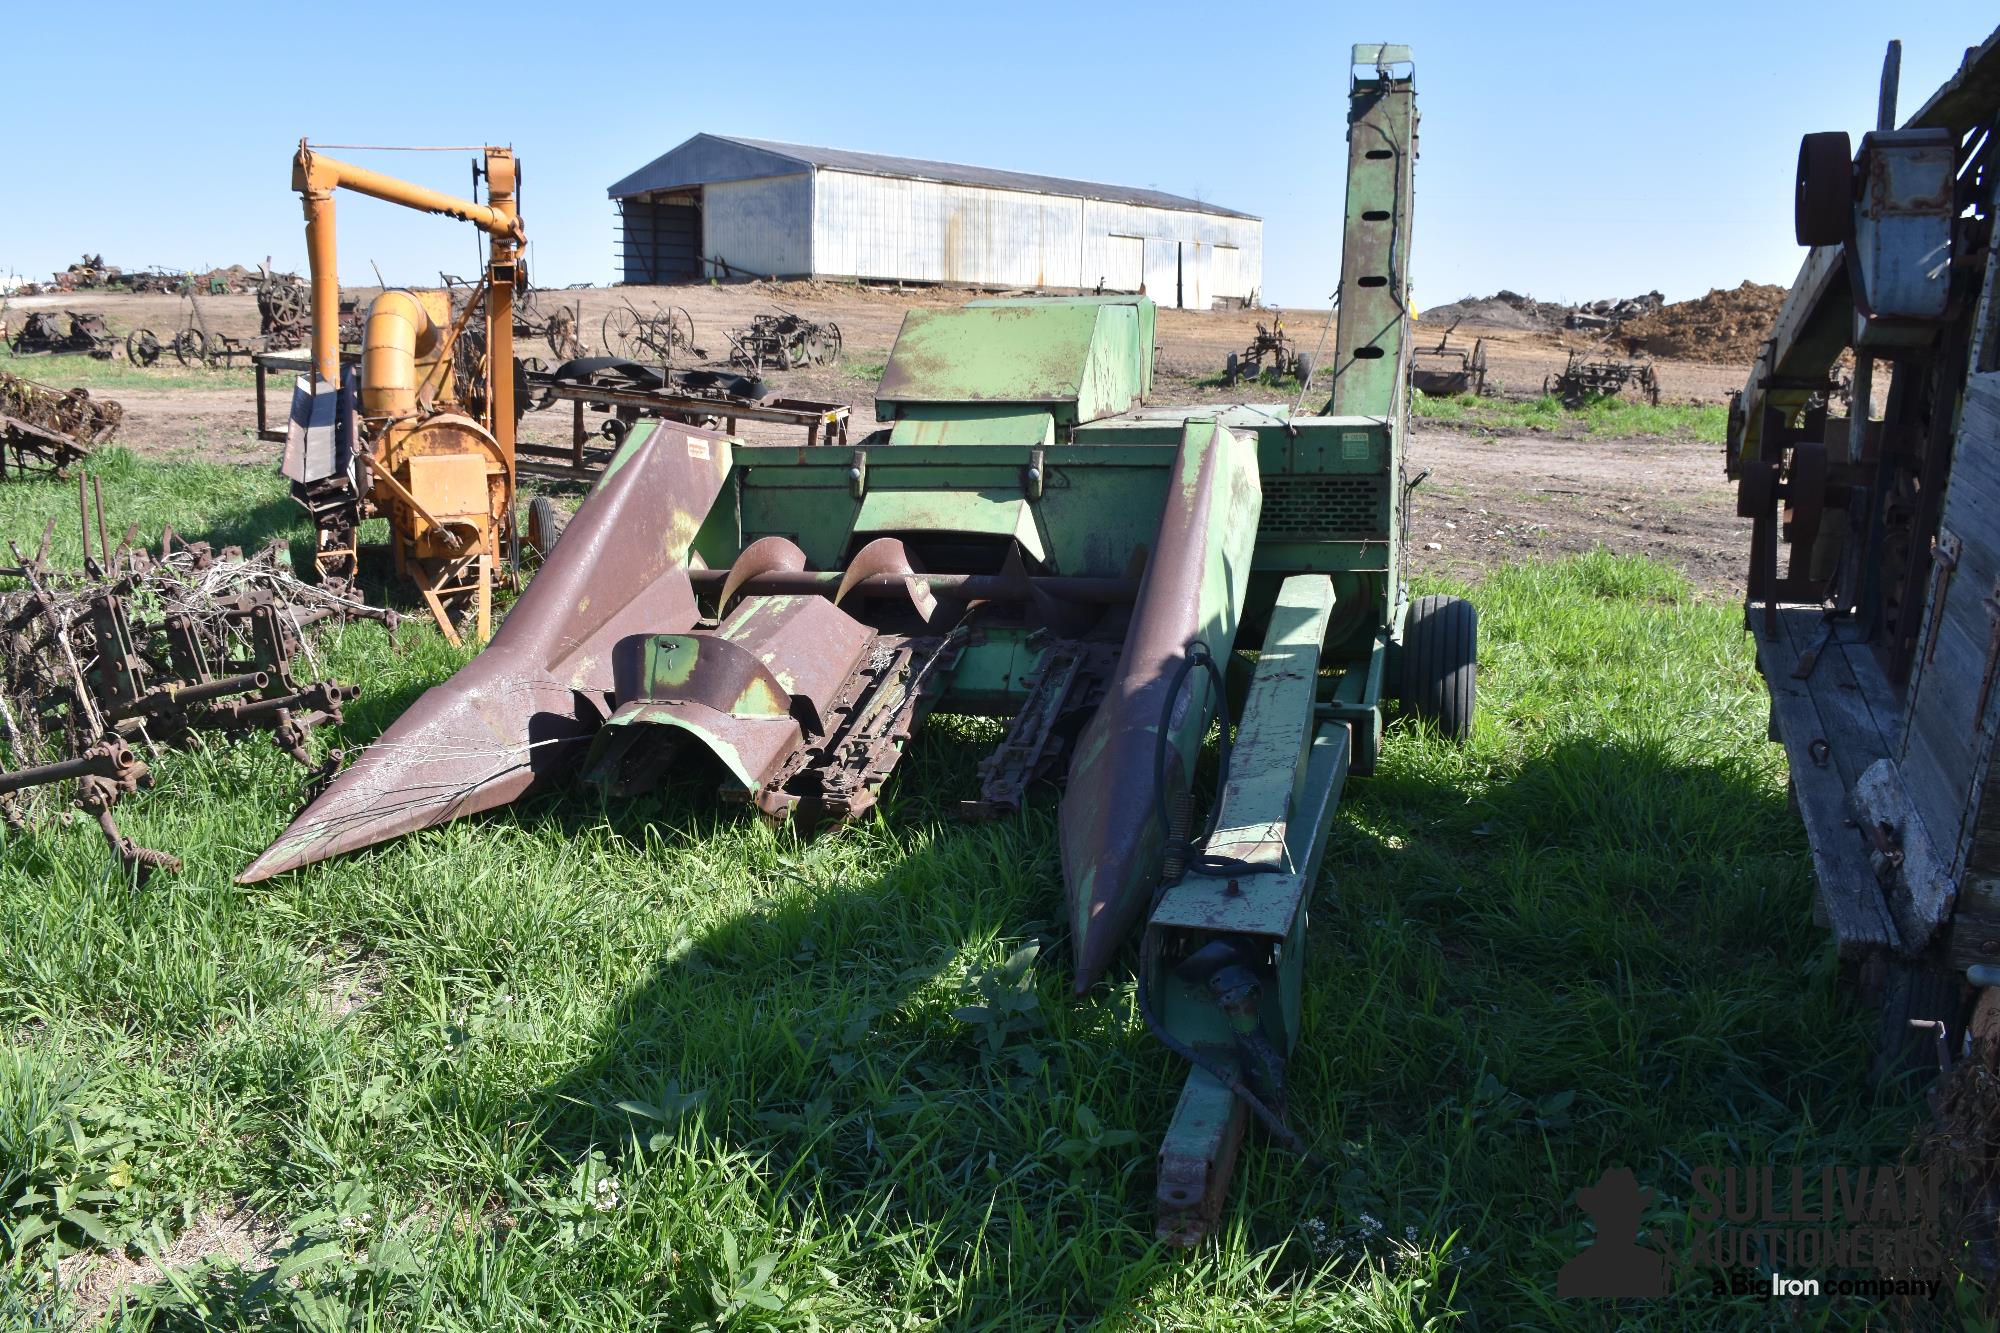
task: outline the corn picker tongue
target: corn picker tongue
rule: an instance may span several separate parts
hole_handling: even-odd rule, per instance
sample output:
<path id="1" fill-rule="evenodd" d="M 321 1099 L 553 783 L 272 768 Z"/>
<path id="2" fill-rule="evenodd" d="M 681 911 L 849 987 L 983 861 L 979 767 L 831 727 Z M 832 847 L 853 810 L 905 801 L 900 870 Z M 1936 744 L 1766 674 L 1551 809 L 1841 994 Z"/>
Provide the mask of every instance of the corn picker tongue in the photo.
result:
<path id="1" fill-rule="evenodd" d="M 1406 293 L 1415 117 L 1407 47 L 1356 48 L 1342 298 L 1325 415 L 1270 407 L 1149 408 L 1155 307 L 1144 296 L 992 301 L 908 313 L 877 391 L 883 428 L 854 447 L 768 447 L 665 421 L 637 425 L 489 646 L 456 677 L 425 694 L 243 874 L 246 883 L 577 779 L 625 793 L 703 765 L 727 797 L 808 827 L 870 811 L 912 734 L 934 710 L 1008 719 L 964 813 L 989 819 L 1018 809 L 1035 781 L 1064 779 L 1059 838 L 1079 993 L 1101 979 L 1138 928 L 1140 1000 L 1150 1026 L 1193 1065 L 1160 1161 L 1161 1235 L 1191 1242 L 1215 1219 L 1249 1111 L 1282 1133 L 1286 1057 L 1298 1036 L 1306 905 L 1341 784 L 1374 765 L 1391 658 L 1407 699 L 1461 737 L 1470 724 L 1472 609 L 1440 598 L 1407 607 L 1401 580 Z M 1193 772 L 1233 671 L 1248 682 L 1207 818 L 1196 821 Z"/>

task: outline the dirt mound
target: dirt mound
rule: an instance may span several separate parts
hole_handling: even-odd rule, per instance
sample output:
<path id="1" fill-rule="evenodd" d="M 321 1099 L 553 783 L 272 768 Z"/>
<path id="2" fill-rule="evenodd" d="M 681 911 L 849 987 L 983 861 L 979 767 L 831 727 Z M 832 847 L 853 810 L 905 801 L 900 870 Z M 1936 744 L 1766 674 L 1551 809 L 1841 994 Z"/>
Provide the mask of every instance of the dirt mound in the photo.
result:
<path id="1" fill-rule="evenodd" d="M 1785 287 L 1745 282 L 1735 289 L 1715 289 L 1698 299 L 1667 305 L 1651 314 L 1619 324 L 1614 337 L 1634 350 L 1662 358 L 1727 363 L 1747 363 L 1755 359 L 1764 341 L 1769 337 L 1787 293 Z"/>
<path id="2" fill-rule="evenodd" d="M 1419 323 L 1449 325 L 1460 322 L 1477 327 L 1536 332 L 1550 331 L 1560 327 L 1572 307 L 1540 301 L 1505 289 L 1488 297 L 1469 297 L 1421 312 Z"/>

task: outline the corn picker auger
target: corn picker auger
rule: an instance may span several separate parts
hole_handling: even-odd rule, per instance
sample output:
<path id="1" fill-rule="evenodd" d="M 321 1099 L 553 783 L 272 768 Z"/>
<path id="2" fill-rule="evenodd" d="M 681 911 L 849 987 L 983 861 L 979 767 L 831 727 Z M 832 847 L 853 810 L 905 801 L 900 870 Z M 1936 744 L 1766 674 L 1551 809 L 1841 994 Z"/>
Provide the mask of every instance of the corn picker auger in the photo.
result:
<path id="1" fill-rule="evenodd" d="M 1032 781 L 1065 775 L 1059 837 L 1079 994 L 1101 979 L 1139 926 L 1139 996 L 1150 1027 L 1193 1065 L 1160 1154 L 1157 1201 L 1161 1236 L 1191 1244 L 1216 1220 L 1250 1112 L 1284 1137 L 1285 1062 L 1299 1035 L 1307 902 L 1343 781 L 1375 765 L 1386 689 L 1460 739 L 1471 726 L 1476 618 L 1466 602 L 1406 598 L 1403 587 L 1408 260 L 1416 118 L 1408 47 L 1355 47 L 1343 269 L 1331 399 L 1320 416 L 1272 407 L 1149 408 L 1155 306 L 1142 296 L 988 301 L 907 314 L 877 391 L 883 428 L 854 447 L 763 446 L 664 421 L 638 424 L 484 653 L 417 702 L 240 876 L 246 883 L 497 805 L 578 775 L 617 792 L 646 789 L 671 765 L 710 764 L 725 796 L 809 827 L 867 812 L 923 718 L 937 710 L 1011 718 L 967 813 L 990 817 L 1018 810 Z M 1191 775 L 1240 649 L 1258 653 L 1211 810 L 1196 821 Z"/>

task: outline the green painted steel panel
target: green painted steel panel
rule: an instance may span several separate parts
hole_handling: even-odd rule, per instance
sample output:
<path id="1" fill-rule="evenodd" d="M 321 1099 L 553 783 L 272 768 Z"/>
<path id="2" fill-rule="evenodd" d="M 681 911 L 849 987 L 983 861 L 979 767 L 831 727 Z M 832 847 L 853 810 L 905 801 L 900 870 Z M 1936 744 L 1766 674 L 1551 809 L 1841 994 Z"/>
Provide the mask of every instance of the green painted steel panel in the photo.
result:
<path id="1" fill-rule="evenodd" d="M 1238 892 L 1230 893 L 1228 877 L 1189 876 L 1166 890 L 1149 920 L 1153 927 L 1282 939 L 1291 933 L 1298 913 L 1312 890 L 1320 850 L 1313 845 L 1316 838 L 1323 843 L 1348 772 L 1349 738 L 1346 725 L 1336 723 L 1319 726 L 1312 741 L 1305 784 L 1290 827 L 1293 871 L 1237 878 Z"/>
<path id="2" fill-rule="evenodd" d="M 1141 396 L 1150 395 L 1153 385 L 1153 358 L 1149 351 L 1156 345 L 1157 307 L 1151 298 L 1139 295 L 1120 294 L 1116 295 L 1086 295 L 1039 298 L 1045 304 L 1056 304 L 1131 307 L 1136 313 L 1139 345 L 1149 350 L 1143 360 L 1143 376 L 1140 386 Z M 1007 304 L 1017 298 L 984 298 L 967 303 L 971 307 L 986 307 Z"/>
<path id="3" fill-rule="evenodd" d="M 888 438 L 889 445 L 903 447 L 967 444 L 992 445 L 1048 446 L 1055 442 L 1055 418 L 1050 412 L 1037 408 L 1009 408 L 1002 406 L 945 404 L 924 406 L 921 416 L 911 416 L 895 422 Z"/>
<path id="4" fill-rule="evenodd" d="M 1027 553 L 1039 561 L 1047 557 L 1029 502 L 1021 493 L 945 491 L 933 489 L 893 490 L 871 488 L 862 502 L 852 530 L 858 535 L 891 533 L 952 532 L 1016 539 Z"/>
<path id="5" fill-rule="evenodd" d="M 1413 79 L 1386 73 L 1357 76 L 1350 93 L 1348 170 L 1340 301 L 1328 413 L 1394 418 L 1406 392 L 1408 349 L 1409 247 L 1412 233 L 1413 167 L 1417 149 Z"/>
<path id="6" fill-rule="evenodd" d="M 876 393 L 877 417 L 892 421 L 934 415 L 937 405 L 992 404 L 1047 404 L 1061 426 L 1118 414 L 1141 401 L 1150 378 L 1151 340 L 1142 336 L 1140 311 L 1134 304 L 1025 300 L 945 309 L 912 310 L 905 317 Z"/>
<path id="7" fill-rule="evenodd" d="M 1282 871 L 1288 861 L 1287 829 L 1305 773 L 1304 758 L 1310 741 L 1321 647 L 1335 603 L 1334 585 L 1324 575 L 1299 575 L 1285 580 L 1270 616 L 1236 738 L 1209 849 L 1210 853 Z"/>

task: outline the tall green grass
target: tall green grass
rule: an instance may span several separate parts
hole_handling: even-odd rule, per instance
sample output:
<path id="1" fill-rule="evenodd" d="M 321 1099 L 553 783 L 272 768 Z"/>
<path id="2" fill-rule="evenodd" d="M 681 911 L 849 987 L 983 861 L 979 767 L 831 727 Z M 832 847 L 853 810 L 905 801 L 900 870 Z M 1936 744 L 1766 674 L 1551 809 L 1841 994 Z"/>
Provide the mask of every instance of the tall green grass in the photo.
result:
<path id="1" fill-rule="evenodd" d="M 1554 1301 L 1554 1274 L 1589 1236 L 1569 1193 L 1615 1163 L 1660 1186 L 1655 1213 L 1671 1216 L 1685 1161 L 1776 1153 L 1821 1162 L 1891 1157 L 1918 1110 L 1874 1101 L 1864 1086 L 1863 1020 L 1836 997 L 1829 954 L 1810 924 L 1809 866 L 1737 614 L 1697 600 L 1673 570 L 1603 554 L 1494 572 L 1476 591 L 1484 639 L 1480 724 L 1463 752 L 1395 727 L 1375 777 L 1351 780 L 1313 907 L 1304 1025 L 1289 1114 L 1321 1160 L 1302 1162 L 1250 1136 L 1221 1234 L 1190 1257 L 1162 1252 L 1151 1239 L 1152 1153 L 1185 1071 L 1143 1033 L 1126 974 L 1081 1002 L 1068 997 L 1053 802 L 992 825 L 956 821 L 994 726 L 944 718 L 920 736 L 874 820 L 808 843 L 748 820 L 691 776 L 636 802 L 559 792 L 245 890 L 230 879 L 296 809 L 301 772 L 261 740 L 163 756 L 156 788 L 120 809 L 131 835 L 185 856 L 186 870 L 136 891 L 118 879 L 88 822 L 0 834 L 0 1324 L 72 1312 L 64 1254 L 161 1251 L 196 1211 L 241 1203 L 289 1230 L 284 1266 L 260 1279 L 213 1261 L 140 1293 L 112 1317 L 118 1328 L 1318 1328 L 1763 1327 L 1769 1307 L 1680 1299 L 1601 1310 Z M 106 473 L 113 513 L 227 537 L 290 532 L 277 482 L 241 470 L 117 459 Z M 327 668 L 367 687 L 340 739 L 361 745 L 459 660 L 428 630 L 359 625 L 323 640 Z M 27 532 L 74 503 L 66 487 L 0 485 L 0 532 Z M 1027 947 L 1026 1004 L 997 1030 L 957 1013 L 1016 976 Z"/>
<path id="2" fill-rule="evenodd" d="M 1724 440 L 1728 410 L 1721 404 L 1662 403 L 1658 405 L 1620 397 L 1596 397 L 1572 409 L 1550 394 L 1529 400 L 1477 397 L 1470 394 L 1435 396 L 1412 394 L 1413 415 L 1419 419 L 1482 428 L 1569 430 L 1595 436 L 1659 436 L 1719 444 Z"/>

